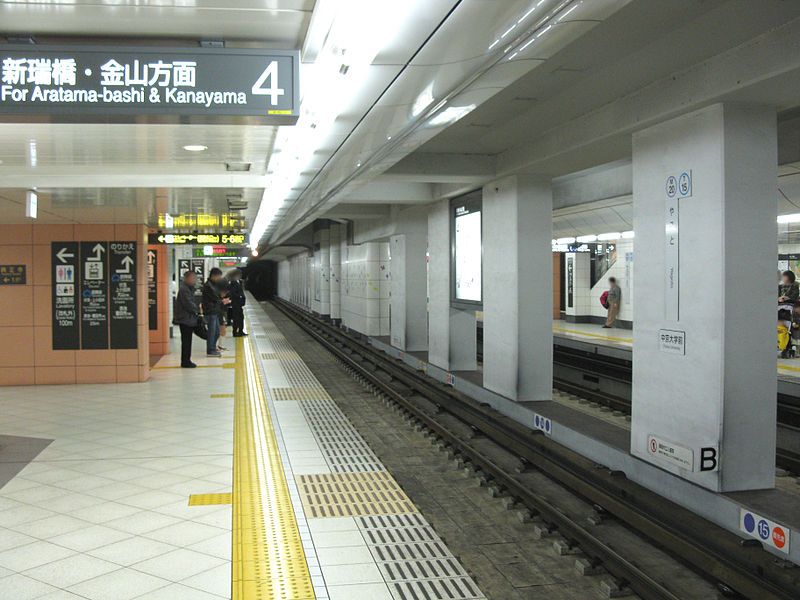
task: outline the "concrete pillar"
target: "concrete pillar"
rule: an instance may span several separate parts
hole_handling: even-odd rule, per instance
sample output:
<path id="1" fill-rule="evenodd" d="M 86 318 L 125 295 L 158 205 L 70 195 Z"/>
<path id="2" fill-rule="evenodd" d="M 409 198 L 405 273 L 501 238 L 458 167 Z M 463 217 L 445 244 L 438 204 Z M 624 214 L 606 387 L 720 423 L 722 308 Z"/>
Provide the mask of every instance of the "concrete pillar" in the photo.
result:
<path id="1" fill-rule="evenodd" d="M 429 258 L 428 267 L 429 311 L 428 335 L 429 345 L 429 362 L 437 367 L 451 371 L 477 369 L 477 347 L 476 320 L 474 312 L 454 309 L 451 306 L 450 268 L 451 264 L 450 233 L 450 224 L 451 212 L 449 200 L 443 200 L 432 205 L 428 218 L 428 246 Z"/>
<path id="2" fill-rule="evenodd" d="M 636 246 L 634 301 L 636 305 L 631 453 L 695 483 L 718 492 L 773 487 L 776 443 L 776 346 L 775 335 L 776 309 L 775 277 L 777 194 L 777 145 L 775 109 L 761 106 L 718 104 L 642 131 L 633 136 L 633 175 Z"/>
<path id="3" fill-rule="evenodd" d="M 337 320 L 341 319 L 341 235 L 342 225 L 333 223 L 330 227 L 330 250 L 329 254 L 330 268 L 330 319 Z"/>
<path id="4" fill-rule="evenodd" d="M 393 235 L 390 240 L 391 258 L 391 345 L 405 351 L 424 351 L 428 349 L 427 296 L 427 238 L 423 233 Z"/>
<path id="5" fill-rule="evenodd" d="M 483 252 L 484 270 L 483 312 L 484 324 L 483 335 L 484 387 L 508 398 L 521 401 L 550 400 L 552 395 L 552 304 L 553 264 L 551 243 L 552 235 L 552 194 L 549 181 L 523 176 L 513 176 L 485 186 L 483 197 Z"/>
<path id="6" fill-rule="evenodd" d="M 330 230 L 326 228 L 320 231 L 320 249 L 319 258 L 320 262 L 319 266 L 320 272 L 320 314 L 324 316 L 330 315 Z"/>

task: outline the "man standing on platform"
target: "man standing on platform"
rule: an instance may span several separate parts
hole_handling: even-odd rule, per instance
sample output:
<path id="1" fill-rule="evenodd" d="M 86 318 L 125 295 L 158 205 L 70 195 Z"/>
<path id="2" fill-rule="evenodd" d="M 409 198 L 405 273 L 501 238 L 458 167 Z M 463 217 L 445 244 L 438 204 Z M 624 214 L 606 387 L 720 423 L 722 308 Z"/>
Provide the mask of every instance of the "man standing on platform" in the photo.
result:
<path id="1" fill-rule="evenodd" d="M 220 335 L 220 319 L 222 315 L 223 306 L 230 301 L 226 298 L 224 301 L 220 292 L 220 284 L 222 281 L 222 272 L 219 268 L 215 267 L 210 270 L 208 279 L 204 284 L 202 290 L 202 306 L 208 329 L 207 346 L 207 356 L 218 357 L 222 355 L 218 348 L 218 343 Z"/>
<path id="2" fill-rule="evenodd" d="M 233 337 L 240 337 L 248 335 L 244 331 L 244 314 L 243 309 L 245 305 L 246 301 L 243 284 L 241 280 L 242 274 L 240 269 L 235 269 L 228 274 L 229 284 L 229 293 L 231 302 L 228 308 L 228 319 L 232 326 L 233 330 Z"/>
<path id="3" fill-rule="evenodd" d="M 174 304 L 174 314 L 173 323 L 179 325 L 181 336 L 181 368 L 195 368 L 196 364 L 191 361 L 192 338 L 198 322 L 198 316 L 199 310 L 195 298 L 194 290 L 196 283 L 196 273 L 192 269 L 184 272 Z"/>

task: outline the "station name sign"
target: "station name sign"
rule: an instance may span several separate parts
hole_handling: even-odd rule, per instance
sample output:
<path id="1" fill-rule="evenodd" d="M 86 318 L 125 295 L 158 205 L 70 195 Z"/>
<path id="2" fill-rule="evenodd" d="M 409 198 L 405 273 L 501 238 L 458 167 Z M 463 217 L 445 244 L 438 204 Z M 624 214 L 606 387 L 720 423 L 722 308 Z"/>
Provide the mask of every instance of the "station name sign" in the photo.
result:
<path id="1" fill-rule="evenodd" d="M 230 233 L 198 233 L 188 234 L 170 233 L 166 234 L 162 233 L 151 233 L 148 238 L 148 243 L 153 244 L 182 245 L 190 244 L 195 245 L 232 245 L 241 246 L 245 245 L 246 238 L 246 234 Z"/>
<path id="2" fill-rule="evenodd" d="M 266 124 L 294 124 L 299 114 L 299 52 L 253 49 L 150 47 L 145 48 L 94 46 L 9 45 L 0 47 L 0 114 L 25 115 L 47 115 L 66 118 L 71 122 L 150 116 L 168 122 L 180 117 L 197 117 L 198 122 L 223 123 L 244 122 Z"/>

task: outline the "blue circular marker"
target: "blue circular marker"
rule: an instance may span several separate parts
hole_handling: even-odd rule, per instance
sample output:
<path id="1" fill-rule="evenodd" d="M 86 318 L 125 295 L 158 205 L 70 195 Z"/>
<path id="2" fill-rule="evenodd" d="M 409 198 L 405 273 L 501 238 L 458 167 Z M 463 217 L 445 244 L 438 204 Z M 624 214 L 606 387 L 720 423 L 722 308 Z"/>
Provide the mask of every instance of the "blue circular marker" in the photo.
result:
<path id="1" fill-rule="evenodd" d="M 540 426 L 540 419 L 538 415 L 535 415 L 534 422 L 535 426 L 538 427 Z"/>
<path id="2" fill-rule="evenodd" d="M 755 519 L 751 513 L 746 513 L 743 520 L 745 529 L 749 533 L 753 533 L 755 526 Z"/>
<path id="3" fill-rule="evenodd" d="M 758 536 L 765 540 L 769 538 L 770 534 L 770 529 L 769 524 L 763 519 L 758 522 Z"/>
<path id="4" fill-rule="evenodd" d="M 551 428 L 551 422 L 549 421 L 545 421 L 545 428 L 548 433 L 550 432 Z"/>

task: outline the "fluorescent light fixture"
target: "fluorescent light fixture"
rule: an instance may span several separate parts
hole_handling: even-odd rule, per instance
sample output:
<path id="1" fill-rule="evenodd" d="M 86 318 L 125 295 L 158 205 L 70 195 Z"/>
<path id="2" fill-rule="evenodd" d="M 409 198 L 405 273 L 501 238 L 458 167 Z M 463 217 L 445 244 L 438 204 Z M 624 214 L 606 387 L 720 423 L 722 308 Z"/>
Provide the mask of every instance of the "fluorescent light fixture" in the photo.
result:
<path id="1" fill-rule="evenodd" d="M 635 236 L 634 231 L 630 230 L 631 231 L 625 231 L 621 233 L 622 240 L 623 239 L 633 239 Z"/>
<path id="2" fill-rule="evenodd" d="M 429 124 L 433 126 L 440 126 L 452 124 L 456 122 L 471 112 L 476 108 L 476 104 L 469 104 L 471 105 L 457 107 L 453 106 L 447 108 L 434 116 L 429 120 Z"/>
<path id="3" fill-rule="evenodd" d="M 36 219 L 38 215 L 38 193 L 34 190 L 28 190 L 26 193 L 26 217 Z"/>
<path id="4" fill-rule="evenodd" d="M 37 149 L 37 145 L 35 140 L 29 140 L 29 144 L 28 148 L 29 152 L 29 165 L 32 167 L 36 167 L 38 162 Z"/>
<path id="5" fill-rule="evenodd" d="M 602 241 L 612 241 L 620 239 L 622 233 L 616 232 L 611 232 L 609 233 L 605 233 L 597 235 L 597 240 Z"/>
<path id="6" fill-rule="evenodd" d="M 598 236 L 594 235 L 585 235 L 583 236 L 579 236 L 576 238 L 577 242 L 582 243 L 592 243 L 598 240 Z"/>
<path id="7" fill-rule="evenodd" d="M 257 257 L 259 254 L 257 249 L 253 249 L 251 253 L 253 257 Z"/>
<path id="8" fill-rule="evenodd" d="M 207 150 L 208 148 L 207 146 L 198 144 L 189 144 L 191 145 L 187 145 L 183 146 L 183 149 L 187 151 L 194 152 L 201 152 Z"/>
<path id="9" fill-rule="evenodd" d="M 558 238 L 556 241 L 557 244 L 571 244 L 576 242 L 576 238 L 574 237 L 565 237 L 561 238 Z"/>
<path id="10" fill-rule="evenodd" d="M 800 222 L 800 213 L 792 213 L 794 214 L 779 215 L 777 218 L 777 222 L 780 224 L 784 224 L 795 223 Z"/>

